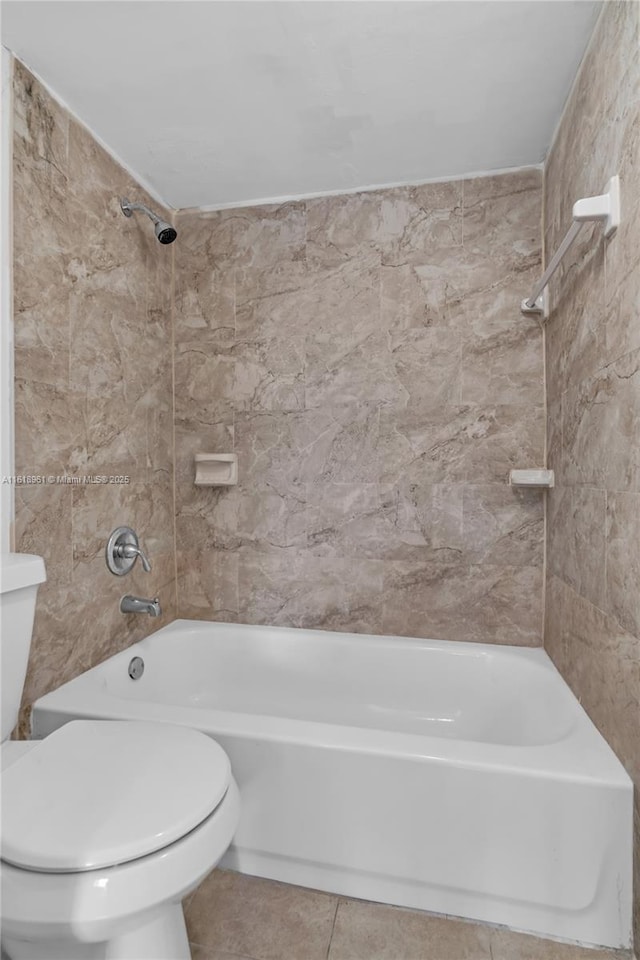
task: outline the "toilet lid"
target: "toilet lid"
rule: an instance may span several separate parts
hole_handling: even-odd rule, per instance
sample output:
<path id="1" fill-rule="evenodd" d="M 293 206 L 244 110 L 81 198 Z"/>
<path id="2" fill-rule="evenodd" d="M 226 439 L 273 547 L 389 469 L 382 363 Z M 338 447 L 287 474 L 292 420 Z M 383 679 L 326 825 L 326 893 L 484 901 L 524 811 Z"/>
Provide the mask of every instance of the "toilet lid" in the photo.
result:
<path id="1" fill-rule="evenodd" d="M 3 772 L 1 858 L 7 862 L 30 870 L 63 872 L 91 870 L 133 860 L 158 850 L 186 835 L 214 810 L 227 792 L 231 774 L 228 757 L 220 746 L 203 733 L 190 728 L 161 723 L 77 720 L 62 726 Z"/>

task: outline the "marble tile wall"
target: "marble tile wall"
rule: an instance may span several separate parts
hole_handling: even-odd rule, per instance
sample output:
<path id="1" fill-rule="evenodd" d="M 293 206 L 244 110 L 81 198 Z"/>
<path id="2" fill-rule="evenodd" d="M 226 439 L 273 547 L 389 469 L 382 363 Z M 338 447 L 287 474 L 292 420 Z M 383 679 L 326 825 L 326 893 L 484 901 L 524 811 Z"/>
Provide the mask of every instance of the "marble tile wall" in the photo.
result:
<path id="1" fill-rule="evenodd" d="M 156 206 L 143 190 L 45 90 L 21 63 L 14 62 L 14 122 L 13 169 L 16 473 L 34 476 L 129 476 L 129 484 L 44 484 L 16 486 L 15 548 L 44 555 L 48 580 L 40 587 L 32 649 L 22 711 L 21 734 L 27 733 L 27 708 L 37 697 L 175 617 L 173 502 L 171 303 L 171 249 L 158 244 L 147 220 L 124 219 L 117 200 L 125 194 Z M 149 576 L 138 569 L 126 578 L 115 578 L 106 568 L 103 551 L 110 531 L 122 523 L 135 527 L 154 564 Z M 160 598 L 165 613 L 161 620 L 119 613 L 119 598 L 126 592 Z"/>
<path id="2" fill-rule="evenodd" d="M 552 286 L 553 311 L 546 332 L 549 466 L 555 470 L 558 485 L 549 495 L 545 646 L 596 724 L 625 765 L 636 784 L 636 944 L 640 943 L 640 542 L 640 4 L 632 2 L 608 2 L 604 8 L 544 170 L 545 243 L 548 256 L 555 250 L 570 222 L 571 207 L 576 198 L 600 193 L 611 175 L 620 173 L 623 221 L 615 236 L 605 241 L 600 227 L 585 227 Z"/>
<path id="3" fill-rule="evenodd" d="M 176 216 L 181 241 L 175 247 L 175 391 L 178 608 L 179 616 L 365 632 L 530 645 L 541 643 L 543 575 L 543 506 L 541 494 L 516 492 L 507 485 L 509 468 L 543 464 L 544 447 L 543 349 L 539 325 L 520 316 L 519 304 L 539 272 L 541 259 L 541 172 L 530 170 L 498 176 L 217 212 L 182 211 Z M 240 479 L 237 488 L 196 488 L 192 482 L 195 452 L 236 452 Z"/>

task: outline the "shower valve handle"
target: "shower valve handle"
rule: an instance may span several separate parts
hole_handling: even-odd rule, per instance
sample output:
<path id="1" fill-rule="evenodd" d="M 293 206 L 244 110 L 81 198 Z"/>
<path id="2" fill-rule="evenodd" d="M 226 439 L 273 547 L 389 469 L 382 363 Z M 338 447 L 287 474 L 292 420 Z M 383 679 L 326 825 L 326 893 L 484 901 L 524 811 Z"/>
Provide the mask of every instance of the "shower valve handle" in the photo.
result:
<path id="1" fill-rule="evenodd" d="M 105 557 L 108 569 L 117 576 L 123 576 L 132 569 L 138 557 L 140 558 L 143 568 L 147 573 L 151 571 L 151 564 L 147 555 L 139 543 L 138 536 L 131 527 L 122 526 L 115 529 L 110 536 L 106 546 Z"/>
<path id="2" fill-rule="evenodd" d="M 115 548 L 116 555 L 125 559 L 134 559 L 139 556 L 143 567 L 146 573 L 151 571 L 151 564 L 143 549 L 139 546 L 129 543 L 121 544 Z"/>

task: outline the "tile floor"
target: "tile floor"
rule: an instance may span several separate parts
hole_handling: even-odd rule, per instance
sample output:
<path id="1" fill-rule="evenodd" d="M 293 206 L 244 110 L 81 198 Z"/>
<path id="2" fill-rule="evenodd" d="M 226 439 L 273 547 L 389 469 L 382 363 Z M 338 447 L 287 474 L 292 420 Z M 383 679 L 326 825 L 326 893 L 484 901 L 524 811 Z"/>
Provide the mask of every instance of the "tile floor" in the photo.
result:
<path id="1" fill-rule="evenodd" d="M 631 960 L 627 952 L 585 949 L 515 933 L 499 928 L 346 898 L 217 869 L 208 877 L 187 902 L 185 909 L 193 960 L 624 960 Z"/>

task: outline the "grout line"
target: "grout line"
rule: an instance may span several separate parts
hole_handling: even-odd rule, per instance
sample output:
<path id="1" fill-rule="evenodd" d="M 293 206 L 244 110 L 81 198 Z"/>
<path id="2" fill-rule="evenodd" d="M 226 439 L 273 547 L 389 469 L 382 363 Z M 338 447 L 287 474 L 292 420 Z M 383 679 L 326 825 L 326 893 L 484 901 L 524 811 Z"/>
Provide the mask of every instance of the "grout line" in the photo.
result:
<path id="1" fill-rule="evenodd" d="M 308 200 L 346 196 L 404 188 L 408 188 L 470 180 L 483 179 L 491 177 L 542 169 L 542 162 L 512 166 L 497 169 L 445 175 L 426 179 L 397 181 L 306 193 L 223 202 L 216 204 L 182 207 L 176 208 L 178 213 L 213 213 L 226 210 L 275 205 L 283 205 L 289 203 L 303 203 Z"/>
<path id="2" fill-rule="evenodd" d="M 169 313 L 171 330 L 171 417 L 172 439 L 172 491 L 173 513 L 173 545 L 174 589 L 175 617 L 179 618 L 178 568 L 177 555 L 177 522 L 176 499 L 176 414 L 175 391 L 175 259 L 175 248 L 172 248 L 170 288 L 170 309 Z"/>
<path id="3" fill-rule="evenodd" d="M 542 602 L 541 646 L 545 650 L 546 630 L 547 596 L 548 554 L 548 537 L 549 533 L 548 518 L 550 490 L 545 490 L 543 497 L 543 527 Z M 541 323 L 542 345 L 543 401 L 544 431 L 544 467 L 548 470 L 549 440 L 549 427 L 548 420 L 549 414 L 548 393 L 546 323 Z M 547 261 L 546 238 L 546 204 L 547 170 L 545 161 L 542 170 L 541 199 L 540 220 L 542 265 L 545 270 Z"/>
<path id="4" fill-rule="evenodd" d="M 545 644 L 546 618 L 547 590 L 548 552 L 548 516 L 550 491 L 548 489 L 543 492 L 543 526 L 542 599 L 541 645 L 544 650 Z M 548 395 L 546 355 L 546 330 L 544 324 L 541 331 L 542 335 L 543 392 L 544 438 L 544 461 L 545 469 L 548 469 Z"/>
<path id="5" fill-rule="evenodd" d="M 330 956 L 331 948 L 334 935 L 337 916 L 338 911 L 340 904 L 342 898 L 338 897 L 336 902 L 336 906 L 333 919 L 332 927 L 326 954 L 326 960 L 329 960 Z"/>
<path id="6" fill-rule="evenodd" d="M 611 621 L 619 630 L 624 636 L 635 638 L 635 635 L 622 625 L 614 614 L 607 611 L 580 592 L 571 584 L 565 580 L 563 576 L 555 575 L 563 584 L 566 589 L 572 592 L 574 596 L 600 613 L 604 617 Z M 563 674 L 563 679 L 566 679 Z"/>
<path id="7" fill-rule="evenodd" d="M 609 509 L 609 492 L 605 487 L 604 492 L 603 545 L 603 550 L 604 554 L 603 561 L 603 606 L 607 611 L 609 598 L 607 572 L 607 564 L 609 548 L 608 525 L 607 521 Z"/>
<path id="8" fill-rule="evenodd" d="M 463 179 L 462 183 L 461 200 L 461 245 L 464 249 L 465 233 L 465 214 L 466 194 L 465 183 Z"/>

